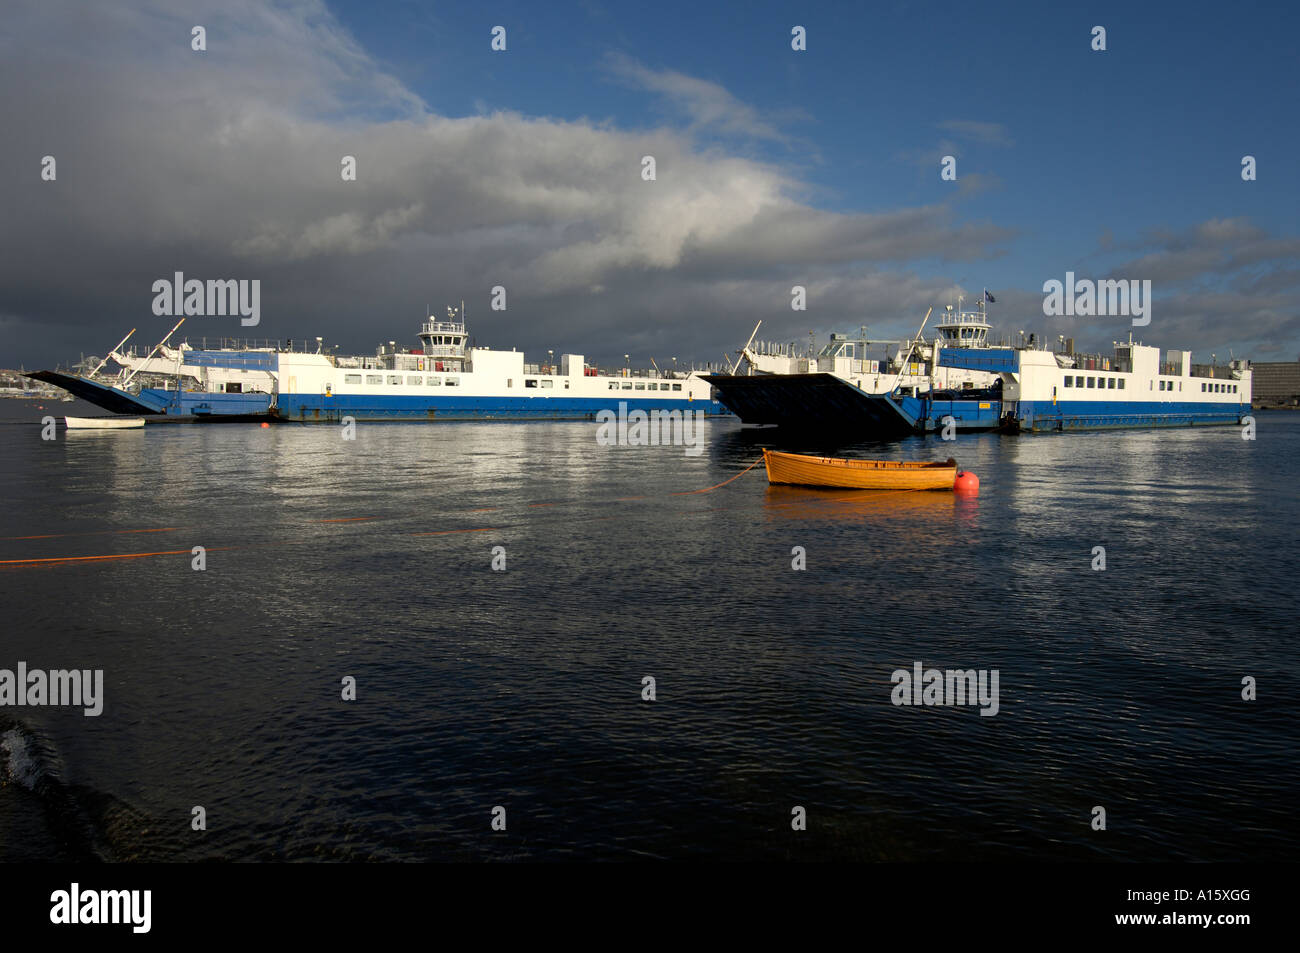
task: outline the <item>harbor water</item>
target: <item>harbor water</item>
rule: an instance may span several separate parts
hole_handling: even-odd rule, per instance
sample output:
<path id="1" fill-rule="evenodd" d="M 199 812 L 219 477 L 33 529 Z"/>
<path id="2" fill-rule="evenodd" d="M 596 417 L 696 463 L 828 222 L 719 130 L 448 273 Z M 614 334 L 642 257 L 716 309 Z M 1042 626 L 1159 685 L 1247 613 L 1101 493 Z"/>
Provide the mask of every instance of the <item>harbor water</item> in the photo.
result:
<path id="1" fill-rule="evenodd" d="M 1260 413 L 1254 441 L 1236 427 L 844 444 L 719 421 L 702 424 L 700 448 L 599 446 L 594 422 L 359 424 L 351 441 L 334 425 L 178 425 L 41 437 L 39 416 L 96 412 L 80 404 L 1 401 L 0 668 L 103 670 L 103 713 L 88 718 L 78 706 L 0 706 L 0 860 L 540 860 L 577 859 L 952 860 L 1221 860 L 1290 858 L 1300 843 L 1297 612 L 1300 414 Z M 712 490 L 760 458 L 761 447 L 848 456 L 957 460 L 981 478 L 978 497 L 769 488 L 761 465 Z M 998 672 L 999 707 L 895 705 L 893 672 L 914 667 Z"/>

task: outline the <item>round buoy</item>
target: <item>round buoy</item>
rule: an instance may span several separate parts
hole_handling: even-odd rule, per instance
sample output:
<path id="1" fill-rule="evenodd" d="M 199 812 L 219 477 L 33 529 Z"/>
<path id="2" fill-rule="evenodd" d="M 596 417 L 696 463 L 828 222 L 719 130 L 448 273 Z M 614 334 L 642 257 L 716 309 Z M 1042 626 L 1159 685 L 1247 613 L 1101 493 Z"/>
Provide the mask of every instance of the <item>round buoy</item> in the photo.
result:
<path id="1" fill-rule="evenodd" d="M 972 471 L 960 471 L 955 478 L 954 487 L 954 491 L 961 493 L 977 494 L 979 489 L 979 479 Z"/>
<path id="2" fill-rule="evenodd" d="M 263 428 L 269 428 L 270 424 L 268 422 L 264 421 L 259 425 Z"/>

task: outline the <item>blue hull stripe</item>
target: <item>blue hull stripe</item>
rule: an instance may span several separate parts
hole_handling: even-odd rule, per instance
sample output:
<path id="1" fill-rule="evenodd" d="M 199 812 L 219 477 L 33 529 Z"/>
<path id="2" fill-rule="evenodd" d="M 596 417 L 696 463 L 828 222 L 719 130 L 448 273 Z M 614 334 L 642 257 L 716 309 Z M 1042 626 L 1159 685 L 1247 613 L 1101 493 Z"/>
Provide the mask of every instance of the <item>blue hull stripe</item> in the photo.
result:
<path id="1" fill-rule="evenodd" d="M 1059 401 L 1054 405 L 1050 402 L 1020 401 L 1018 410 L 1022 428 L 1029 430 L 1059 430 L 1104 429 L 1131 427 L 1170 427 L 1199 425 L 1233 425 L 1250 412 L 1249 404 L 1215 404 L 1190 402 L 1132 401 Z"/>
<path id="2" fill-rule="evenodd" d="M 696 410 L 710 416 L 729 415 L 729 411 L 717 401 L 649 398 L 630 399 L 613 394 L 608 398 L 575 398 L 553 397 L 542 398 L 487 396 L 459 397 L 435 396 L 281 394 L 278 401 L 280 416 L 290 420 L 312 421 L 337 420 L 346 415 L 361 420 L 407 419 L 436 420 L 499 419 L 591 419 L 601 410 L 619 411 L 619 403 L 625 403 L 628 411 L 674 411 Z"/>

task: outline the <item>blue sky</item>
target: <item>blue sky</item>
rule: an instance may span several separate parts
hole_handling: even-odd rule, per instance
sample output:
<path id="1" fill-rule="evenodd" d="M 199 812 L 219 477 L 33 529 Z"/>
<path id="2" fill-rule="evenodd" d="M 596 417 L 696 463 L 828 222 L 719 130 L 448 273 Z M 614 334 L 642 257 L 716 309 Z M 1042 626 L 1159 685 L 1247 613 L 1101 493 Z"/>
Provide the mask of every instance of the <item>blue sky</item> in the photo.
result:
<path id="1" fill-rule="evenodd" d="M 975 4 L 593 3 L 484 5 L 339 3 L 334 9 L 360 42 L 440 113 L 457 116 L 504 108 L 528 115 L 609 121 L 622 128 L 649 128 L 684 118 L 656 94 L 621 83 L 609 70 L 610 53 L 622 53 L 655 70 L 672 70 L 717 83 L 770 119 L 790 142 L 712 135 L 715 144 L 794 169 L 811 187 L 805 201 L 825 209 L 875 211 L 941 200 L 957 188 L 937 175 L 942 141 L 954 143 L 960 179 L 975 173 L 991 181 L 962 205 L 965 218 L 986 218 L 1019 231 L 1005 259 L 968 270 L 968 282 L 1031 287 L 1098 251 L 1104 233 L 1123 245 L 1151 227 L 1184 229 L 1206 219 L 1246 217 L 1263 226 L 1293 235 L 1300 211 L 1295 161 L 1300 154 L 1296 68 L 1300 10 L 1296 5 L 1201 3 Z M 945 132 L 942 122 L 997 124 L 1006 137 L 992 142 Z M 508 26 L 508 57 L 490 52 L 485 27 Z M 1255 154 L 1263 171 L 1257 182 L 1243 183 L 1239 165 L 1244 154 Z M 788 34 L 793 23 L 808 28 L 808 52 L 791 52 Z M 1107 51 L 1091 50 L 1091 28 L 1107 27 Z"/>
<path id="2" fill-rule="evenodd" d="M 955 291 L 994 290 L 998 329 L 1059 330 L 1041 311 L 1043 282 L 1066 274 L 1152 279 L 1156 303 L 1148 343 L 1294 360 L 1300 345 L 1295 39 L 1300 23 L 1296 8 L 1243 4 L 1034 4 L 528 3 L 460 4 L 237 0 L 225 5 L 151 0 L 86 25 L 72 8 L 21 0 L 10 23 L 9 70 L 56 65 L 48 100 L 6 92 L 0 119 L 34 150 L 84 148 L 150 167 L 129 207 L 146 209 L 134 239 L 120 234 L 79 252 L 105 273 L 92 290 L 108 325 L 129 322 L 139 280 L 116 287 L 112 274 L 165 274 L 190 264 L 267 277 L 275 337 L 325 334 L 358 351 L 371 347 L 354 312 L 385 312 L 383 338 L 402 337 L 408 310 L 423 300 L 479 300 L 500 280 L 528 304 L 512 315 L 481 314 L 480 333 L 496 345 L 583 350 L 598 357 L 670 348 L 708 360 L 742 342 L 757 315 L 781 341 L 867 322 L 881 336 L 903 333 Z M 84 305 L 92 289 L 33 273 L 25 251 L 0 268 L 0 324 L 37 354 L 53 354 L 50 323 L 91 338 Z M 33 247 L 90 243 L 79 223 L 103 220 L 105 195 L 131 192 L 118 176 L 50 208 L 48 190 L 20 196 L 20 209 L 35 216 Z M 363 179 L 350 194 L 321 191 L 315 154 L 358 153 Z M 140 56 L 190 23 L 207 21 L 212 39 L 205 59 L 185 51 Z M 650 192 L 634 176 L 640 150 L 658 151 L 659 180 Z M 1082 343 L 1105 346 L 1119 326 L 1066 327 Z M 795 280 L 810 285 L 809 313 L 790 315 L 787 290 Z M 957 157 L 957 182 L 940 180 L 942 155 Z M 490 50 L 490 29 L 506 26 L 508 51 Z M 790 50 L 793 25 L 807 27 L 807 52 Z M 1241 181 L 1241 157 L 1257 158 L 1258 181 Z M 1091 50 L 1093 26 L 1106 27 L 1106 52 Z"/>

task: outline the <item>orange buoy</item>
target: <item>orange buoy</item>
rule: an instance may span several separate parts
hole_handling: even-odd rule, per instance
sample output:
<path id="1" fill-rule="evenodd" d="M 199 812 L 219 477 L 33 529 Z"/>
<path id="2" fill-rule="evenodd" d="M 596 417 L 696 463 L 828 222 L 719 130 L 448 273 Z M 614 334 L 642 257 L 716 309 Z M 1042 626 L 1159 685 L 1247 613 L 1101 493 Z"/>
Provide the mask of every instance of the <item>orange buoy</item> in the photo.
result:
<path id="1" fill-rule="evenodd" d="M 979 489 L 979 479 L 972 471 L 959 471 L 955 479 L 953 490 L 960 493 L 977 494 Z"/>
<path id="2" fill-rule="evenodd" d="M 259 425 L 263 428 L 269 428 L 270 424 L 268 422 L 264 421 Z"/>

